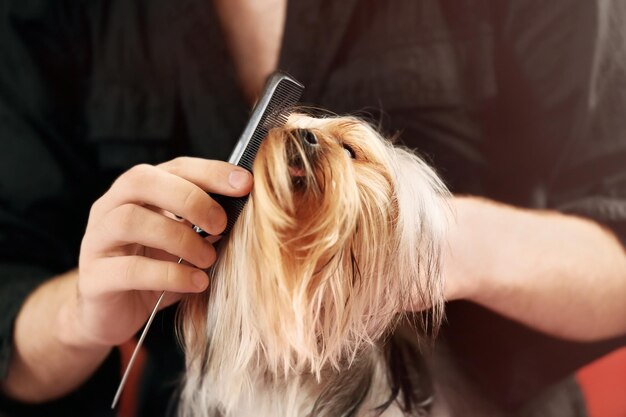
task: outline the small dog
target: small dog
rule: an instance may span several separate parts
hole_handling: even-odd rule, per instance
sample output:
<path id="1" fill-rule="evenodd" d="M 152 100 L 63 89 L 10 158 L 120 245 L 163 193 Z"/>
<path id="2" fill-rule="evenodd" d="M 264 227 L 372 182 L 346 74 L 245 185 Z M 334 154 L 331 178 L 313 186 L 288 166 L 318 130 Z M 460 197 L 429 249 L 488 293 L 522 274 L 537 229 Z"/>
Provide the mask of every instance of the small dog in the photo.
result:
<path id="1" fill-rule="evenodd" d="M 179 409 L 181 417 L 427 415 L 433 391 L 426 367 L 419 357 L 420 342 L 435 334 L 443 315 L 443 283 L 439 271 L 440 247 L 445 236 L 448 212 L 445 200 L 449 193 L 432 169 L 412 152 L 392 145 L 365 122 L 351 117 L 316 118 L 293 113 L 284 127 L 271 130 L 260 149 L 254 164 L 255 182 L 250 199 L 227 240 L 221 243 L 219 260 L 210 271 L 210 288 L 206 293 L 188 298 L 181 306 L 181 335 L 185 345 L 187 367 Z M 431 307 L 426 314 L 407 315 L 403 312 L 416 306 Z"/>

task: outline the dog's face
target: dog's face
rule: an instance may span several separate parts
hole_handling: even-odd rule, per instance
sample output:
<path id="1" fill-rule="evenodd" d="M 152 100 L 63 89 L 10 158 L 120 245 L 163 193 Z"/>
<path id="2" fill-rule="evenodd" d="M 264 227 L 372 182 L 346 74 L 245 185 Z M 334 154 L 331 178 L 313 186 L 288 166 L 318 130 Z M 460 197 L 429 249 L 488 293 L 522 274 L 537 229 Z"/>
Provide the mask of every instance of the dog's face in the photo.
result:
<path id="1" fill-rule="evenodd" d="M 312 372 L 319 378 L 326 367 L 339 369 L 347 364 L 364 346 L 374 343 L 388 332 L 405 309 L 417 306 L 432 306 L 430 324 L 436 327 L 441 319 L 442 285 L 438 271 L 439 245 L 445 229 L 444 187 L 430 168 L 412 153 L 393 146 L 367 124 L 354 118 L 315 118 L 294 113 L 283 128 L 271 130 L 260 149 L 254 164 L 255 184 L 248 203 L 227 240 L 222 245 L 218 262 L 212 270 L 211 286 L 205 297 L 190 301 L 184 308 L 184 335 L 190 372 L 213 374 L 222 381 L 231 376 L 245 386 L 246 370 L 252 366 L 259 372 L 277 377 Z"/>

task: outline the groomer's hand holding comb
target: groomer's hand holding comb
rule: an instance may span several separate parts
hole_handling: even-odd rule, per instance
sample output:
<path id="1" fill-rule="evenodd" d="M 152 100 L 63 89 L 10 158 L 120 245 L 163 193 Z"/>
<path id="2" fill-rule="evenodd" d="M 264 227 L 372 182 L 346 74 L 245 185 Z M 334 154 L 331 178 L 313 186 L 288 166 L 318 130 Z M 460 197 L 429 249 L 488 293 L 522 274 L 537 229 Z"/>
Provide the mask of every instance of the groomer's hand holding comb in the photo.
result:
<path id="1" fill-rule="evenodd" d="M 180 158 L 155 167 L 144 165 L 133 168 L 121 176 L 105 194 L 93 205 L 79 255 L 79 268 L 53 278 L 35 290 L 25 302 L 15 323 L 14 339 L 15 351 L 8 376 L 0 386 L 1 390 L 16 399 L 29 402 L 39 402 L 56 398 L 75 389 L 95 371 L 113 346 L 129 340 L 145 322 L 145 328 L 136 346 L 140 346 L 156 310 L 180 300 L 182 293 L 201 292 L 208 286 L 208 277 L 202 270 L 215 262 L 215 250 L 204 235 L 218 235 L 232 226 L 245 203 L 245 197 L 252 189 L 252 177 L 249 172 L 260 144 L 272 127 L 282 126 L 305 87 L 286 74 L 278 72 L 270 77 L 263 94 L 257 103 L 229 159 L 229 163 L 189 158 Z M 134 352 L 113 400 L 115 406 L 133 361 Z M 224 211 L 207 193 L 218 196 L 229 212 L 228 220 Z"/>
<path id="2" fill-rule="evenodd" d="M 226 228 L 227 220 L 224 209 L 210 197 L 207 192 L 228 196 L 243 196 L 250 192 L 252 181 L 251 173 L 225 162 L 191 158 L 179 158 L 157 166 L 139 165 L 124 173 L 100 199 L 93 204 L 81 247 L 76 303 L 66 307 L 68 336 L 78 343 L 91 344 L 115 345 L 126 341 L 145 323 L 160 292 L 167 291 L 164 307 L 180 299 L 182 293 L 202 292 L 208 286 L 208 277 L 202 270 L 213 264 L 216 257 L 215 249 L 208 240 L 201 237 L 189 226 L 189 222 L 200 227 L 211 235 L 218 235 Z M 181 217 L 188 222 L 177 220 L 171 213 Z M 182 258 L 187 262 L 178 264 L 178 258 Z"/>
<path id="3" fill-rule="evenodd" d="M 190 223 L 198 225 L 211 234 L 219 234 L 227 224 L 225 212 L 206 192 L 211 192 L 229 196 L 242 196 L 248 194 L 252 186 L 252 176 L 244 169 L 225 162 L 188 158 L 179 158 L 157 166 L 140 165 L 124 173 L 92 207 L 79 256 L 79 268 L 53 278 L 36 289 L 25 301 L 14 327 L 14 353 L 9 373 L 1 386 L 3 392 L 13 398 L 27 402 L 42 402 L 63 396 L 78 387 L 93 374 L 114 346 L 130 339 L 146 322 L 160 294 L 167 289 L 161 308 L 173 303 L 185 293 L 204 291 L 208 284 L 208 276 L 200 269 L 210 266 L 215 260 L 215 251 L 208 239 L 203 239 L 190 227 Z M 178 221 L 173 213 L 185 219 Z M 181 256 L 186 262 L 177 264 Z"/>

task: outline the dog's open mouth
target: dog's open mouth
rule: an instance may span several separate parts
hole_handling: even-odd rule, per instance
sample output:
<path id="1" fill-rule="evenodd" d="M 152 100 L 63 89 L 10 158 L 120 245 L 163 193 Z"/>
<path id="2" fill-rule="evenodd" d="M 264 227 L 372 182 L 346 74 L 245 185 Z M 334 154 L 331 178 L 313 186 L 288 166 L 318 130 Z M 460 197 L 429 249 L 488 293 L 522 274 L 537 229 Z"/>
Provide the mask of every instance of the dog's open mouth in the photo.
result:
<path id="1" fill-rule="evenodd" d="M 306 172 L 305 171 L 302 167 L 289 165 L 289 172 L 292 177 L 304 177 L 306 176 Z"/>
<path id="2" fill-rule="evenodd" d="M 297 149 L 290 149 L 288 160 L 288 166 L 289 174 L 293 177 L 303 177 L 306 175 L 305 164 L 300 153 Z"/>
<path id="3" fill-rule="evenodd" d="M 307 174 L 304 163 L 299 155 L 290 159 L 288 166 L 288 171 L 291 178 L 292 187 L 296 190 L 302 190 L 306 185 L 306 181 Z"/>
<path id="4" fill-rule="evenodd" d="M 288 170 L 291 177 L 295 180 L 301 180 L 306 176 L 305 163 L 303 160 L 302 150 L 298 148 L 298 146 L 292 143 L 289 143 L 287 148 L 288 162 Z"/>

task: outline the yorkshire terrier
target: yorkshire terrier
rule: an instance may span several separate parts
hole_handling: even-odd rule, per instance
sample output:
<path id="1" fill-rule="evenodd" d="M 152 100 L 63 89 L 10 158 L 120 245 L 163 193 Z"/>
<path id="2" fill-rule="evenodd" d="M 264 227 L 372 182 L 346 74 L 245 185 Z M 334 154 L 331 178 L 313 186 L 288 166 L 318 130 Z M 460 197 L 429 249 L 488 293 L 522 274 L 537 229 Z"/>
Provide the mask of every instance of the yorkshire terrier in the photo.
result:
<path id="1" fill-rule="evenodd" d="M 392 144 L 366 123 L 353 117 L 316 118 L 293 113 L 284 127 L 271 130 L 262 145 L 254 163 L 255 182 L 249 201 L 228 237 L 221 243 L 219 260 L 210 271 L 210 288 L 203 294 L 190 297 L 181 306 L 181 334 L 185 348 L 187 368 L 179 406 L 180 417 L 371 416 L 428 415 L 433 392 L 426 367 L 420 359 L 420 350 L 436 331 L 443 316 L 443 283 L 439 272 L 440 254 L 447 224 L 446 189 L 434 171 L 414 153 Z M 415 306 L 428 307 L 427 313 L 411 315 L 404 313 Z"/>

